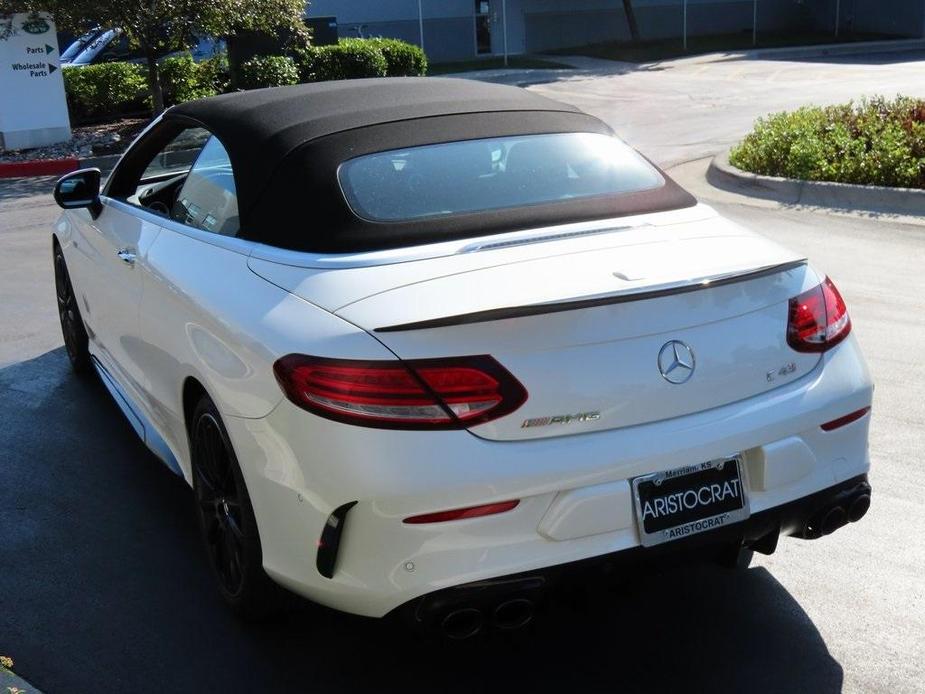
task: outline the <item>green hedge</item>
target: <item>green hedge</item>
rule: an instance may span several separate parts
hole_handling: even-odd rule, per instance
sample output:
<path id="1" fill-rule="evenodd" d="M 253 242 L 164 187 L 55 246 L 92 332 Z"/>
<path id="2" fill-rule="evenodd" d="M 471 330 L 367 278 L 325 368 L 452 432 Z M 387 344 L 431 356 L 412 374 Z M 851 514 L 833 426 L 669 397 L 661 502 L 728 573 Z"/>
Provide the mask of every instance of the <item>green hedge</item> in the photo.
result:
<path id="1" fill-rule="evenodd" d="M 792 112 L 775 114 L 758 121 L 753 132 L 731 151 L 730 160 L 734 166 L 753 173 L 808 180 L 897 187 L 925 188 L 925 100 L 901 97 L 891 100 L 878 97 L 860 102 L 822 108 L 808 107 Z"/>
<path id="2" fill-rule="evenodd" d="M 388 71 L 388 63 L 380 50 L 366 42 L 355 44 L 343 44 L 305 48 L 300 57 L 300 77 L 303 82 L 336 80 L 386 76 Z"/>
<path id="3" fill-rule="evenodd" d="M 171 105 L 195 99 L 208 97 L 228 91 L 229 75 L 227 57 L 222 53 L 212 58 L 196 63 L 190 54 L 166 58 L 160 64 L 160 76 L 166 105 Z"/>
<path id="4" fill-rule="evenodd" d="M 241 65 L 240 76 L 241 88 L 250 89 L 293 85 L 299 83 L 299 71 L 294 60 L 286 56 L 256 56 L 246 61 Z"/>
<path id="5" fill-rule="evenodd" d="M 136 64 L 116 62 L 80 67 L 70 67 L 62 70 L 68 106 L 72 120 L 78 122 L 110 115 L 116 115 L 148 109 L 148 90 L 145 67 Z"/>
<path id="6" fill-rule="evenodd" d="M 427 74 L 427 57 L 418 46 L 397 40 L 396 39 L 343 39 L 338 45 L 305 48 L 299 51 L 295 58 L 283 56 L 256 56 L 242 64 L 239 77 L 240 87 L 246 89 L 291 85 L 300 82 L 391 76 L 414 76 Z M 108 63 L 99 65 L 67 68 L 63 71 L 68 103 L 72 120 L 77 123 L 104 117 L 114 117 L 150 108 L 145 66 L 131 63 Z M 159 63 L 165 106 L 228 92 L 230 79 L 227 55 L 222 54 L 198 63 L 188 54 L 166 58 Z"/>
<path id="7" fill-rule="evenodd" d="M 428 65 L 426 54 L 419 46 L 395 39 L 379 38 L 372 39 L 345 39 L 340 44 L 348 46 L 354 45 L 358 42 L 365 42 L 377 49 L 381 52 L 387 63 L 387 76 L 422 76 L 426 74 Z"/>
<path id="8" fill-rule="evenodd" d="M 305 82 L 392 76 L 420 76 L 427 73 L 427 57 L 418 46 L 394 39 L 373 39 L 343 39 L 336 45 L 306 48 L 299 51 L 297 58 L 301 81 Z"/>
<path id="9" fill-rule="evenodd" d="M 105 117 L 113 117 L 150 109 L 146 67 L 140 64 L 116 62 L 88 66 L 67 68 L 63 71 L 66 95 L 71 118 L 76 123 Z M 227 57 L 221 54 L 197 64 L 189 54 L 165 58 L 160 64 L 160 75 L 166 106 L 227 92 L 229 80 Z"/>

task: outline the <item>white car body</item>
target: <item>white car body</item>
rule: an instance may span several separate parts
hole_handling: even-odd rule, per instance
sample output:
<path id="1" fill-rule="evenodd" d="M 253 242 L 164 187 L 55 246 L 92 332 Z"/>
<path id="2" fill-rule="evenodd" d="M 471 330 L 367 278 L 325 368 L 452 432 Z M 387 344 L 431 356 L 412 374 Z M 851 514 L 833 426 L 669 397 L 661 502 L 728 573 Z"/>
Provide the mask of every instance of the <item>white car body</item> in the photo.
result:
<path id="1" fill-rule="evenodd" d="M 702 206 L 377 251 L 336 254 L 291 251 L 205 232 L 105 195 L 98 217 L 85 209 L 65 211 L 54 230 L 75 285 L 94 357 L 106 383 L 144 441 L 173 471 L 193 481 L 184 391 L 193 378 L 215 401 L 238 457 L 259 527 L 264 569 L 274 580 L 300 595 L 341 610 L 376 617 L 434 591 L 620 552 L 641 545 L 631 481 L 638 476 L 739 455 L 751 516 L 773 510 L 868 473 L 868 415 L 828 432 L 819 425 L 871 406 L 873 385 L 853 333 L 825 353 L 797 353 L 786 344 L 789 301 L 826 279 L 800 257 Z M 491 355 L 524 385 L 529 398 L 511 414 L 466 429 L 430 431 L 379 429 L 333 421 L 304 410 L 286 398 L 274 375 L 274 362 L 292 352 L 336 359 L 385 360 Z M 641 299 L 429 328 L 426 322 L 498 309 L 618 296 L 630 299 L 644 291 Z M 333 511 L 353 500 L 331 577 L 320 575 L 316 547 Z M 697 364 L 689 382 L 672 384 L 659 371 L 660 349 L 675 340 L 690 346 Z M 403 522 L 411 516 L 518 499 L 514 509 L 490 516 L 416 525 Z M 117 255 L 132 248 L 132 265 Z"/>

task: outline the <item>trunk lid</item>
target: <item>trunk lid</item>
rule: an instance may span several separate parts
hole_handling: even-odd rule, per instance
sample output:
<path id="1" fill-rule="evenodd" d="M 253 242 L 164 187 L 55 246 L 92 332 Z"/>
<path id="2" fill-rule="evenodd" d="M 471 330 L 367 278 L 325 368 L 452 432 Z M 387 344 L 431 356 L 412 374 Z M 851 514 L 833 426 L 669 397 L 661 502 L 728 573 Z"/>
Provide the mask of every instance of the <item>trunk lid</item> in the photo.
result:
<path id="1" fill-rule="evenodd" d="M 362 276 L 355 269 L 330 271 L 325 278 L 310 270 L 276 270 L 259 264 L 254 270 L 317 303 L 320 294 L 335 314 L 373 334 L 401 359 L 418 359 L 486 354 L 495 358 L 522 383 L 530 395 L 523 407 L 500 419 L 470 428 L 473 434 L 493 440 L 533 439 L 636 425 L 706 410 L 763 393 L 809 373 L 819 361 L 819 355 L 796 353 L 786 343 L 789 299 L 819 282 L 814 272 L 795 255 L 716 216 L 678 225 L 653 225 L 607 235 L 537 244 L 529 249 L 519 247 L 482 250 L 391 266 L 392 280 L 382 278 L 390 269 L 372 268 L 381 278 L 360 287 L 347 288 L 349 275 Z"/>

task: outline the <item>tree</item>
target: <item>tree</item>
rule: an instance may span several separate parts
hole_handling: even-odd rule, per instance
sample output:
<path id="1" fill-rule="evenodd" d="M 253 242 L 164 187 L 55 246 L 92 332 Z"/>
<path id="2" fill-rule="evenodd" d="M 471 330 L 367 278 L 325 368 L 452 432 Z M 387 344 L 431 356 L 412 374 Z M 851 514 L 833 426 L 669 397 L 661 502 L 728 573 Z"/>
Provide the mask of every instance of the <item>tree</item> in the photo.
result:
<path id="1" fill-rule="evenodd" d="M 0 16 L 14 12 L 45 11 L 52 13 L 58 28 L 80 34 L 96 27 L 121 28 L 132 45 L 140 49 L 146 62 L 150 92 L 155 113 L 163 112 L 164 104 L 158 61 L 167 54 L 190 48 L 197 35 L 228 36 L 244 30 L 286 34 L 295 42 L 307 43 L 308 35 L 303 19 L 307 3 L 303 0 L 0 0 Z"/>

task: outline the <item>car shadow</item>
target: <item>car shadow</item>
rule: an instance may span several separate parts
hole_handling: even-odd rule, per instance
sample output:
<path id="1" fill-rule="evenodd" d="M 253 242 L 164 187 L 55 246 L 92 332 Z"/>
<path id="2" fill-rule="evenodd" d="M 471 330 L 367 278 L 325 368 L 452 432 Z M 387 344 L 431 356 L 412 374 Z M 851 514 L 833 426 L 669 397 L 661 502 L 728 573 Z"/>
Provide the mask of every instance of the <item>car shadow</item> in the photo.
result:
<path id="1" fill-rule="evenodd" d="M 230 615 L 216 594 L 197 538 L 190 494 L 185 484 L 149 454 L 96 379 L 72 376 L 63 348 L 0 370 L 0 539 L 0 635 L 20 674 L 46 692 L 109 692 L 220 691 L 224 692 L 413 691 L 659 691 L 840 692 L 844 674 L 810 619 L 782 585 L 763 567 L 733 574 L 707 565 L 665 570 L 620 590 L 591 587 L 552 604 L 533 625 L 512 634 L 492 634 L 461 643 L 422 638 L 382 621 L 349 616 L 303 602 L 272 623 L 244 624 Z"/>

